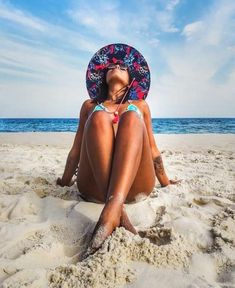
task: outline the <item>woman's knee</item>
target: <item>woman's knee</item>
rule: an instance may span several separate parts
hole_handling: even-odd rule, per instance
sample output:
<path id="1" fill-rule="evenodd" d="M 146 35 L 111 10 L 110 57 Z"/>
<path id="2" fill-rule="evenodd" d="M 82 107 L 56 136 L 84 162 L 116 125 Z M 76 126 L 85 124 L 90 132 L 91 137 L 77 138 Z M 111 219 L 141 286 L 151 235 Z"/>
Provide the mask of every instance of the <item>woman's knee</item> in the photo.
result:
<path id="1" fill-rule="evenodd" d="M 143 126 L 144 123 L 143 122 L 139 115 L 138 116 L 137 112 L 133 111 L 128 111 L 124 112 L 121 116 L 120 121 L 120 123 L 124 122 L 129 124 L 127 125 L 133 126 L 131 125 L 136 125 Z"/>
<path id="2" fill-rule="evenodd" d="M 109 116 L 107 112 L 103 111 L 96 111 L 92 113 L 92 114 L 89 118 L 89 126 L 92 126 L 96 128 L 101 128 L 105 127 L 106 128 L 109 124 L 110 126 L 111 121 Z"/>

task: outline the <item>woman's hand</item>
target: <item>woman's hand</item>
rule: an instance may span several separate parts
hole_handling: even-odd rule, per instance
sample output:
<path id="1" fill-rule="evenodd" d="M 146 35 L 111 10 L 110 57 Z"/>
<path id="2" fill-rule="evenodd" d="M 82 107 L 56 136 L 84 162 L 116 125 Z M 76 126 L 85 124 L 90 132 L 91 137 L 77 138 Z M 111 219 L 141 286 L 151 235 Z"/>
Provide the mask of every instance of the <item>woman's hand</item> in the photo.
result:
<path id="1" fill-rule="evenodd" d="M 56 181 L 56 184 L 62 187 L 66 186 L 70 187 L 75 183 L 76 179 L 69 181 L 71 182 L 67 185 L 63 183 L 61 178 L 59 176 Z"/>
<path id="2" fill-rule="evenodd" d="M 172 183 L 173 185 L 176 184 L 180 183 L 182 180 L 183 179 L 173 180 L 171 179 L 169 180 L 171 185 Z"/>
<path id="3" fill-rule="evenodd" d="M 175 185 L 181 182 L 182 180 L 183 179 L 175 180 L 171 180 L 173 179 L 168 180 L 167 178 L 167 182 L 161 184 L 161 187 L 165 187 L 169 185 Z"/>

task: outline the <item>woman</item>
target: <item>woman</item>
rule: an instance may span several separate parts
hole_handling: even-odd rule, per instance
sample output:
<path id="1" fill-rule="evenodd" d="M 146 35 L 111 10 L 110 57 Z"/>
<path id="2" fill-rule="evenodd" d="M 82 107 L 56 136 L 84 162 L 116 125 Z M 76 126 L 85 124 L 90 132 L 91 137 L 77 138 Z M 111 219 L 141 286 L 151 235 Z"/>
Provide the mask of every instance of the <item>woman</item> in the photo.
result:
<path id="1" fill-rule="evenodd" d="M 72 184 L 71 180 L 77 168 L 77 185 L 80 192 L 86 200 L 105 204 L 94 231 L 90 247 L 94 250 L 98 249 L 106 238 L 111 234 L 116 227 L 122 226 L 134 233 L 136 232 L 124 210 L 124 203 L 135 201 L 140 195 L 148 196 L 152 191 L 155 185 L 155 175 L 163 187 L 178 182 L 169 180 L 165 172 L 161 156 L 154 139 L 151 123 L 151 117 L 148 105 L 145 101 L 150 85 L 150 75 L 148 66 L 142 55 L 134 48 L 124 44 L 111 44 L 100 49 L 93 57 L 88 65 L 87 76 L 87 86 L 89 95 L 92 99 L 86 100 L 81 107 L 79 125 L 72 148 L 69 153 L 63 177 L 57 179 L 57 184 L 63 186 Z"/>

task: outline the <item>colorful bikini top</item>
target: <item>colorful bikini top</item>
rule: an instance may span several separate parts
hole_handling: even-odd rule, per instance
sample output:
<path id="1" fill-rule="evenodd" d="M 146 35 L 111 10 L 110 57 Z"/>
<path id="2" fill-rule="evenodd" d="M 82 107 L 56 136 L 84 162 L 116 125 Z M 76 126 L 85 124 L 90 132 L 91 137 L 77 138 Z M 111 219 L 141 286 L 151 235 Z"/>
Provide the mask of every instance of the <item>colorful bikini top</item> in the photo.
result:
<path id="1" fill-rule="evenodd" d="M 103 105 L 103 103 L 100 103 L 96 105 L 93 111 L 104 110 L 109 113 L 114 114 L 114 116 L 113 123 L 117 123 L 119 120 L 119 115 L 117 114 L 114 113 L 116 112 L 111 112 L 108 108 Z M 131 103 L 130 100 L 127 100 L 129 104 L 126 109 L 123 113 L 127 111 L 133 111 L 137 112 L 137 114 L 141 117 L 139 118 L 143 118 L 142 114 L 137 106 Z"/>

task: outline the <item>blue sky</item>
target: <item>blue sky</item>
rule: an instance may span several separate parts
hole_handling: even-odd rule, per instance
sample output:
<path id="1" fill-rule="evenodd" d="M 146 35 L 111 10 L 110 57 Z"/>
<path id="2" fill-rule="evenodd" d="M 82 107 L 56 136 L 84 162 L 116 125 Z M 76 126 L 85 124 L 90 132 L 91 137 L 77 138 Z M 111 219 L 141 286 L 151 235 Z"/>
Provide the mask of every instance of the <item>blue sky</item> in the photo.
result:
<path id="1" fill-rule="evenodd" d="M 12 1 L 0 0 L 0 117 L 78 117 L 81 105 L 88 97 L 85 84 L 85 75 L 88 62 L 95 52 L 103 46 L 112 43 L 125 43 L 134 47 L 144 55 L 151 69 L 151 87 L 147 100 L 151 108 L 152 117 L 235 117 L 235 0 L 138 0 L 114 1 L 32 0 L 18 0 Z"/>

